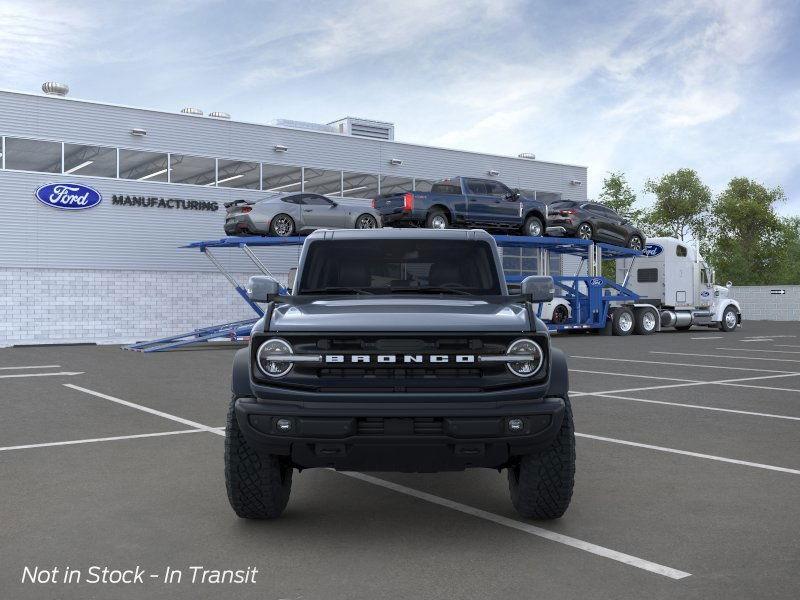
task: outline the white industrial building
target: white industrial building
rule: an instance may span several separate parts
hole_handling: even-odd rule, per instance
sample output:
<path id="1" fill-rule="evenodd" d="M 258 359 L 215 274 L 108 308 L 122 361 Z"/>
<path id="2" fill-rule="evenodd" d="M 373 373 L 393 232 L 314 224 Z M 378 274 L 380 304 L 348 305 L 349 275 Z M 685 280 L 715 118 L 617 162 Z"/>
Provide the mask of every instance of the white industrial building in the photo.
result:
<path id="1" fill-rule="evenodd" d="M 235 121 L 223 112 L 206 115 L 194 108 L 172 113 L 67 98 L 63 86 L 50 84 L 41 95 L 0 90 L 0 193 L 2 262 L 0 266 L 0 345 L 82 342 L 111 343 L 145 339 L 252 316 L 252 311 L 201 253 L 179 248 L 189 242 L 223 237 L 224 203 L 239 198 L 259 198 L 266 190 L 305 191 L 362 199 L 365 203 L 382 191 L 428 190 L 432 181 L 454 175 L 494 178 L 543 198 L 586 199 L 586 168 L 521 157 L 500 156 L 396 142 L 393 124 L 350 117 L 324 125 L 281 120 L 268 125 Z M 103 200 L 88 210 L 60 210 L 36 200 L 34 191 L 49 184 L 79 184 L 96 190 Z M 284 276 L 297 259 L 297 248 L 261 251 L 262 258 L 277 276 Z M 219 252 L 226 266 L 244 281 L 253 271 L 253 265 L 237 254 Z M 535 259 L 506 255 L 506 269 L 533 268 Z"/>

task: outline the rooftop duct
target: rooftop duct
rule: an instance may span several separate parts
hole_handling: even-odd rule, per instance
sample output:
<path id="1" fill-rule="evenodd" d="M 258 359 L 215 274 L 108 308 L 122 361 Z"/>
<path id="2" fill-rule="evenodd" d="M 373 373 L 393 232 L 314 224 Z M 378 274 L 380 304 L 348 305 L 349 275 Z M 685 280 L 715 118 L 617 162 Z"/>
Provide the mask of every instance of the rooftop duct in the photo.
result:
<path id="1" fill-rule="evenodd" d="M 337 132 L 352 136 L 391 141 L 394 140 L 394 123 L 377 121 L 352 117 L 348 117 L 329 123 L 334 126 Z"/>
<path id="2" fill-rule="evenodd" d="M 524 152 L 519 154 L 518 153 L 518 157 L 522 159 L 533 160 L 537 159 L 536 158 L 535 154 L 528 152 Z"/>
<path id="3" fill-rule="evenodd" d="M 230 119 L 231 117 L 232 116 L 228 113 L 219 111 L 215 111 L 208 114 L 209 117 L 213 118 L 222 119 Z"/>
<path id="4" fill-rule="evenodd" d="M 46 94 L 56 96 L 65 97 L 69 92 L 69 86 L 66 84 L 55 82 L 46 82 L 42 84 L 42 91 Z"/>
<path id="5" fill-rule="evenodd" d="M 197 116 L 201 116 L 204 114 L 202 110 L 198 108 L 190 107 L 186 107 L 180 110 L 181 113 L 191 115 Z"/>

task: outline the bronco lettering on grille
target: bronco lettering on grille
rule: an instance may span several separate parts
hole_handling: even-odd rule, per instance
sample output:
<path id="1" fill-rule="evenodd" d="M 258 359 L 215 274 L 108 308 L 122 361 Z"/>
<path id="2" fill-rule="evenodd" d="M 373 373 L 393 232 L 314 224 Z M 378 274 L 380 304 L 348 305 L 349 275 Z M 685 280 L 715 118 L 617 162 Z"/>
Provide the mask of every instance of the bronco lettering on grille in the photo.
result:
<path id="1" fill-rule="evenodd" d="M 415 354 L 397 355 L 391 354 L 371 356 L 372 355 L 329 355 L 324 356 L 324 363 L 344 363 L 359 364 L 376 362 L 383 364 L 395 364 L 399 363 L 408 364 L 420 364 L 425 362 L 434 363 L 475 363 L 477 358 L 473 355 L 423 355 Z"/>

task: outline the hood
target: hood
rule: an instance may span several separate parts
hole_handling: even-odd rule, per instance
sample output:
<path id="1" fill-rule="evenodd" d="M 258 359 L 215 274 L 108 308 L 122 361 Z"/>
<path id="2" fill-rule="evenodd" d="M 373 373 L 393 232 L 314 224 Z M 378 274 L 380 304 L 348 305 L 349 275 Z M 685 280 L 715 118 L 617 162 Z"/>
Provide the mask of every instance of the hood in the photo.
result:
<path id="1" fill-rule="evenodd" d="M 727 286 L 714 285 L 714 293 L 715 297 L 728 298 L 730 290 Z"/>
<path id="2" fill-rule="evenodd" d="M 407 297 L 393 297 L 384 298 L 315 299 L 303 302 L 296 296 L 291 304 L 280 304 L 275 307 L 269 329 L 276 332 L 321 331 L 410 331 L 487 332 L 508 331 L 521 332 L 530 330 L 526 308 L 520 304 L 474 299 L 454 299 Z"/>

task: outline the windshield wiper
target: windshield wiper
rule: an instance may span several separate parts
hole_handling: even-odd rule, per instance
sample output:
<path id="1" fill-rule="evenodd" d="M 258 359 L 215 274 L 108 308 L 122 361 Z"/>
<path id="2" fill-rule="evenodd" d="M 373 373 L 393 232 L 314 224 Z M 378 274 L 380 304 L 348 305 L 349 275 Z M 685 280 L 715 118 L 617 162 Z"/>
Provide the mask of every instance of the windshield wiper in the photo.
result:
<path id="1" fill-rule="evenodd" d="M 444 286 L 437 287 L 435 286 L 423 286 L 425 287 L 409 288 L 391 288 L 391 293 L 399 293 L 403 292 L 408 293 L 449 293 L 472 296 L 476 294 L 461 289 Z"/>
<path id="2" fill-rule="evenodd" d="M 356 287 L 336 286 L 332 286 L 328 287 L 322 288 L 305 289 L 301 290 L 301 294 L 311 294 L 334 293 L 350 292 L 351 293 L 360 293 L 374 295 L 374 292 L 372 292 L 363 288 Z"/>

